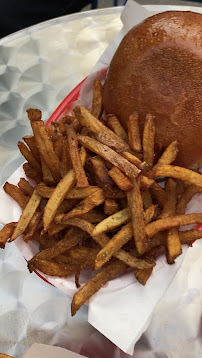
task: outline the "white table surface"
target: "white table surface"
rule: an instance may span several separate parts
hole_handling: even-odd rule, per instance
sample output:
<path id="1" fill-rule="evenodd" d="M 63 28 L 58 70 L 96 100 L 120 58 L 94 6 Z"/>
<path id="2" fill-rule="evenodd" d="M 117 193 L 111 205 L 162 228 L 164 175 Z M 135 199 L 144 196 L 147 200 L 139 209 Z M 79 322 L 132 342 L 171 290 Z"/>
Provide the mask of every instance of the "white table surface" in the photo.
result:
<path id="1" fill-rule="evenodd" d="M 26 109 L 30 107 L 42 109 L 44 122 L 48 119 L 50 115 L 61 101 L 82 79 L 86 77 L 107 46 L 121 28 L 120 15 L 122 8 L 117 7 L 75 14 L 56 19 L 25 29 L 0 40 L 0 183 L 4 183 L 23 161 L 17 149 L 17 142 L 25 135 L 30 133 L 29 123 L 26 117 Z M 71 299 L 55 288 L 46 283 L 33 273 L 29 274 L 26 263 L 13 242 L 0 251 L 0 351 L 20 358 L 34 342 L 57 345 L 64 347 L 92 358 L 108 358 L 112 356 L 117 357 L 129 357 L 121 352 L 111 343 L 87 323 L 87 307 L 83 306 L 73 319 L 70 315 L 70 307 Z M 147 358 L 173 356 L 166 354 L 162 347 L 153 349 L 147 339 L 147 335 L 143 335 L 136 347 L 134 357 Z M 150 5 L 146 8 L 153 11 L 161 11 L 173 9 L 181 9 L 181 7 L 161 6 Z M 202 8 L 186 7 L 186 10 L 192 10 L 202 12 Z M 199 357 L 193 353 L 192 357 Z"/>

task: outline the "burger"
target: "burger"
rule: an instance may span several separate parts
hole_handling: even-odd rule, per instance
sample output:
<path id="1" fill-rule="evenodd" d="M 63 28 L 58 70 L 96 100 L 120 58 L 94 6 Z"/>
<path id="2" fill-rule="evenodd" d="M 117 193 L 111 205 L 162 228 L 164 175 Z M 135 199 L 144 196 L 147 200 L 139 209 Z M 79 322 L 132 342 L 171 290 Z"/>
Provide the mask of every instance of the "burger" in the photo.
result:
<path id="1" fill-rule="evenodd" d="M 134 112 L 138 112 L 141 132 L 143 128 L 145 116 L 149 113 L 155 117 L 156 135 L 155 143 L 157 152 L 162 152 L 172 141 L 177 140 L 179 151 L 175 164 L 187 167 L 191 167 L 202 159 L 202 15 L 194 12 L 174 11 L 168 11 L 148 18 L 140 24 L 132 28 L 122 40 L 111 62 L 104 88 L 104 108 L 106 113 L 116 115 L 126 129 L 129 116 Z"/>

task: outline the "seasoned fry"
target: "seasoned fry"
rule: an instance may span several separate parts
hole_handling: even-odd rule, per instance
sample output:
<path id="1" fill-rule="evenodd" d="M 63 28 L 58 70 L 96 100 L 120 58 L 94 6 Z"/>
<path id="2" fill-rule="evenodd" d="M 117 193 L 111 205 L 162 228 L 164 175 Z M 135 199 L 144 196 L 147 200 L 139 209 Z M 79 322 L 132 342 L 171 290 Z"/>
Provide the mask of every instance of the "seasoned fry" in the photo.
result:
<path id="1" fill-rule="evenodd" d="M 108 281 L 113 278 L 117 275 L 125 270 L 126 266 L 123 262 L 118 261 L 114 261 L 116 262 L 111 263 L 100 272 L 92 279 L 87 283 L 76 293 L 75 294 L 72 301 L 72 316 L 74 316 L 79 308 L 81 307 L 83 303 L 84 303 L 95 293 Z"/>
<path id="2" fill-rule="evenodd" d="M 144 270 L 139 269 L 135 272 L 135 276 L 138 281 L 143 285 L 145 285 L 150 277 L 153 271 L 153 267 L 145 269 L 142 269 Z"/>
<path id="3" fill-rule="evenodd" d="M 171 262 L 182 253 L 182 249 L 179 235 L 178 228 L 175 227 L 168 230 L 167 243 L 167 248 L 168 250 L 167 255 L 168 263 Z"/>
<path id="4" fill-rule="evenodd" d="M 108 170 L 103 159 L 97 156 L 95 156 L 90 159 L 95 175 L 95 179 L 99 187 L 103 189 L 104 192 L 108 194 L 112 194 L 114 193 L 113 182 L 109 175 Z"/>
<path id="5" fill-rule="evenodd" d="M 152 204 L 152 205 L 147 208 L 144 214 L 144 219 L 145 223 L 149 223 L 153 218 L 155 214 L 155 205 Z"/>
<path id="6" fill-rule="evenodd" d="M 105 199 L 104 206 L 104 213 L 107 215 L 112 215 L 116 213 L 118 209 L 118 203 L 113 199 Z"/>
<path id="7" fill-rule="evenodd" d="M 131 223 L 128 223 L 116 234 L 113 237 L 103 248 L 97 255 L 95 261 L 95 269 L 99 269 L 101 267 L 114 255 L 132 238 L 133 234 L 131 228 Z M 136 258 L 136 268 L 140 268 L 142 269 L 151 267 L 153 264 L 147 262 L 147 261 Z"/>
<path id="8" fill-rule="evenodd" d="M 169 178 L 165 186 L 165 191 L 167 199 L 166 200 L 164 203 L 163 209 L 161 215 L 160 214 L 159 218 L 164 218 L 169 217 L 175 215 L 176 201 L 177 201 L 176 192 L 177 184 L 173 179 Z"/>
<path id="9" fill-rule="evenodd" d="M 163 166 L 157 167 L 153 173 L 153 178 L 155 178 L 159 176 L 175 178 L 175 179 L 179 179 L 185 181 L 187 181 L 201 188 L 202 188 L 202 175 L 191 170 L 177 166 L 165 165 L 161 165 Z"/>
<path id="10" fill-rule="evenodd" d="M 65 138 L 61 138 L 60 143 L 62 143 L 62 150 L 61 155 L 60 155 L 59 150 L 59 145 L 57 146 L 55 152 L 56 150 L 59 152 L 56 152 L 57 155 L 60 159 L 61 156 L 60 165 L 61 178 L 62 177 L 64 177 L 71 168 L 71 162 L 69 153 L 67 140 L 66 137 Z M 55 146 L 54 144 L 54 148 L 55 150 Z"/>
<path id="11" fill-rule="evenodd" d="M 134 185 L 133 189 L 127 192 L 127 196 L 128 204 L 130 211 L 131 215 L 133 232 L 135 244 L 138 252 L 139 254 L 143 254 L 145 250 L 145 242 L 146 238 L 145 231 L 144 214 L 143 209 L 143 204 L 141 195 L 139 187 L 137 182 L 134 178 L 133 185 Z"/>
<path id="12" fill-rule="evenodd" d="M 184 190 L 184 191 L 178 201 L 176 207 L 176 214 L 180 215 L 185 214 L 185 211 L 188 203 L 193 197 L 195 195 L 202 192 L 202 188 L 194 185 L 193 184 L 189 186 Z"/>
<path id="13" fill-rule="evenodd" d="M 33 270 L 37 269 L 47 275 L 61 277 L 67 277 L 74 273 L 77 270 L 78 266 L 79 265 L 76 265 L 64 263 L 49 261 L 36 258 L 34 261 L 33 266 Z"/>
<path id="14" fill-rule="evenodd" d="M 107 146 L 103 144 L 100 143 L 94 139 L 87 136 L 83 136 L 79 135 L 78 138 L 79 142 L 85 147 L 101 156 L 104 159 L 108 161 L 119 168 L 121 170 L 129 177 L 133 178 L 137 176 L 140 171 L 137 167 L 121 156 L 113 150 Z"/>
<path id="15" fill-rule="evenodd" d="M 55 185 L 56 183 L 54 179 L 48 166 L 43 158 L 41 158 L 41 160 L 42 174 L 44 183 L 48 184 L 49 185 Z"/>
<path id="16" fill-rule="evenodd" d="M 73 227 L 72 227 L 67 230 L 67 231 L 62 239 L 54 244 L 54 245 L 42 251 L 37 254 L 29 261 L 28 266 L 31 273 L 34 269 L 33 264 L 36 258 L 39 259 L 48 260 L 48 261 L 70 249 L 71 247 L 75 246 L 83 240 L 84 240 L 88 237 L 87 233 L 77 228 Z"/>
<path id="17" fill-rule="evenodd" d="M 73 170 L 70 170 L 61 180 L 58 184 L 56 188 L 53 192 L 45 208 L 44 213 L 43 220 L 44 226 L 44 230 L 47 231 L 56 213 L 59 206 L 65 198 L 66 194 L 70 189 L 73 185 L 75 180 L 75 175 Z"/>
<path id="18" fill-rule="evenodd" d="M 129 219 L 130 221 L 130 212 L 129 208 L 126 208 L 108 217 L 99 223 L 95 228 L 92 234 L 93 236 L 100 235 L 100 234 L 105 232 L 110 231 L 122 225 L 128 221 Z"/>
<path id="19" fill-rule="evenodd" d="M 87 197 L 99 189 L 98 188 L 97 186 L 89 186 L 85 188 L 79 188 L 75 187 L 73 188 L 66 194 L 65 199 L 83 199 Z M 50 198 L 54 190 L 54 188 L 49 187 L 43 184 L 44 183 L 39 183 L 41 184 L 37 185 L 36 189 L 41 196 L 46 198 Z"/>
<path id="20" fill-rule="evenodd" d="M 128 137 L 130 146 L 133 150 L 137 152 L 141 152 L 142 148 L 140 135 L 139 124 L 139 117 L 137 112 L 134 113 L 130 115 L 127 123 L 128 129 Z"/>
<path id="21" fill-rule="evenodd" d="M 70 125 L 67 130 L 67 136 L 68 148 L 70 157 L 75 175 L 76 183 L 77 187 L 79 187 L 83 188 L 88 186 L 89 185 L 88 182 L 85 172 L 82 165 L 81 159 L 79 153 L 78 146 L 78 142 L 77 138 L 76 133 L 72 126 Z"/>
<path id="22" fill-rule="evenodd" d="M 165 201 L 166 203 L 167 197 L 165 191 L 158 183 L 154 182 L 151 186 L 150 188 L 151 192 L 151 193 L 155 198 L 157 202 L 160 207 L 164 207 Z"/>
<path id="23" fill-rule="evenodd" d="M 128 152 L 122 152 L 121 155 L 131 163 L 138 167 L 138 168 L 143 169 L 144 169 L 145 165 L 145 163 L 144 163 L 136 156 L 135 155 Z"/>
<path id="24" fill-rule="evenodd" d="M 161 231 L 175 227 L 185 226 L 186 225 L 202 223 L 202 214 L 187 214 L 185 215 L 179 215 L 162 219 L 157 220 L 148 224 L 145 228 L 147 238 L 150 238 L 160 231 Z"/>
<path id="25" fill-rule="evenodd" d="M 148 189 L 147 191 L 143 191 L 142 193 L 142 197 L 144 210 L 147 210 L 152 204 L 152 198 L 150 193 Z"/>
<path id="26" fill-rule="evenodd" d="M 140 185 L 142 192 L 143 190 L 147 190 L 154 184 L 154 180 L 148 178 L 148 177 L 141 175 L 140 180 Z"/>
<path id="27" fill-rule="evenodd" d="M 26 206 L 29 200 L 29 197 L 25 195 L 21 189 L 14 185 L 7 182 L 6 182 L 3 187 L 5 192 L 13 198 L 19 205 L 23 210 Z"/>
<path id="28" fill-rule="evenodd" d="M 159 167 L 163 165 L 168 165 L 172 163 L 176 158 L 178 153 L 178 146 L 177 141 L 173 141 L 165 150 L 162 155 L 159 159 L 157 163 L 152 169 L 148 175 L 152 178 L 153 177 L 153 173 L 155 173 L 155 170 Z"/>
<path id="29" fill-rule="evenodd" d="M 152 168 L 154 159 L 154 145 L 155 131 L 154 118 L 149 114 L 148 114 L 145 119 L 144 129 L 143 134 L 143 150 L 144 160 L 147 164 L 148 166 L 148 170 Z"/>
<path id="30" fill-rule="evenodd" d="M 36 145 L 35 139 L 33 135 L 27 135 L 23 137 L 24 142 L 25 142 L 34 156 L 36 160 L 40 163 L 40 154 L 38 149 Z"/>
<path id="31" fill-rule="evenodd" d="M 44 211 L 43 221 L 44 225 L 44 232 L 45 230 L 46 232 L 49 227 L 51 222 L 55 216 L 55 215 L 60 204 L 61 204 L 65 197 L 67 192 L 70 190 L 73 185 L 75 181 L 75 174 L 73 170 L 70 170 L 60 181 L 55 189 L 52 194 L 49 200 L 48 201 Z M 84 152 L 82 153 L 81 154 L 81 160 L 84 165 L 85 161 L 86 153 Z"/>
<path id="32" fill-rule="evenodd" d="M 36 159 L 32 153 L 23 142 L 19 141 L 18 143 L 18 147 L 21 153 L 31 166 L 36 169 L 40 174 L 41 172 L 41 167 L 39 163 Z"/>
<path id="33" fill-rule="evenodd" d="M 122 249 L 121 249 L 113 255 L 116 257 L 116 258 L 123 262 L 127 265 L 132 268 L 137 268 L 137 262 L 136 257 L 135 257 L 129 253 Z M 73 218 L 68 221 L 69 225 L 80 228 L 85 231 L 89 233 L 91 236 L 95 227 L 90 223 L 88 221 L 79 219 L 77 218 Z M 97 243 L 102 247 L 106 246 L 109 241 L 110 241 L 109 237 L 105 234 L 101 234 L 101 235 L 92 236 L 96 243 Z M 129 225 L 128 230 L 130 230 L 132 236 L 132 229 L 131 225 Z"/>
<path id="34" fill-rule="evenodd" d="M 43 122 L 42 121 L 34 120 L 31 119 L 31 124 L 35 138 L 36 142 L 38 148 L 40 153 L 41 159 L 43 158 L 49 169 L 53 177 L 56 182 L 59 182 L 61 178 L 60 171 L 60 165 L 59 160 L 57 156 L 54 151 L 52 142 L 51 142 L 47 133 Z"/>
<path id="35" fill-rule="evenodd" d="M 103 90 L 101 82 L 97 79 L 94 81 L 93 90 L 93 100 L 92 104 L 91 113 L 94 117 L 99 118 L 101 118 L 100 117 L 102 113 L 102 106 L 103 108 L 102 99 L 102 94 Z"/>
<path id="36" fill-rule="evenodd" d="M 100 189 L 97 190 L 97 191 L 92 194 L 88 197 L 83 200 L 73 209 L 68 213 L 63 215 L 61 221 L 61 223 L 71 218 L 77 217 L 87 213 L 95 207 L 100 205 L 104 202 L 105 198 L 104 199 L 103 191 Z"/>
<path id="37" fill-rule="evenodd" d="M 126 143 L 112 131 L 107 127 L 104 125 L 96 118 L 86 109 L 84 107 L 78 106 L 74 109 L 74 111 L 81 124 L 86 127 L 95 134 L 98 141 L 114 149 L 118 152 L 126 151 L 129 150 L 129 147 L 127 143 Z"/>
<path id="38" fill-rule="evenodd" d="M 23 234 L 36 211 L 40 203 L 41 199 L 41 197 L 35 189 L 22 214 L 18 222 L 10 240 L 11 241 L 15 240 L 16 238 L 22 234 Z"/>
<path id="39" fill-rule="evenodd" d="M 113 168 L 109 170 L 109 175 L 114 181 L 119 188 L 124 191 L 127 191 L 133 188 L 133 184 L 131 182 L 120 170 L 120 169 L 114 166 L 115 167 L 111 167 Z"/>
<path id="40" fill-rule="evenodd" d="M 202 232 L 198 230 L 189 230 L 185 231 L 180 231 L 179 233 L 181 244 L 190 244 L 194 241 L 198 239 L 202 238 Z"/>
<path id="41" fill-rule="evenodd" d="M 6 224 L 0 232 L 0 248 L 4 248 L 7 241 L 9 240 L 13 233 L 16 227 L 17 223 L 16 222 L 12 222 L 7 224 Z"/>
<path id="42" fill-rule="evenodd" d="M 115 115 L 107 115 L 107 124 L 117 135 L 119 137 L 124 141 L 127 143 L 128 143 L 128 138 L 126 132 L 120 123 L 118 119 Z"/>
<path id="43" fill-rule="evenodd" d="M 26 193 L 24 194 L 26 194 L 30 196 L 33 194 L 34 188 L 34 187 L 29 184 L 29 183 L 25 178 L 21 178 L 19 182 L 18 183 L 18 187 Z"/>

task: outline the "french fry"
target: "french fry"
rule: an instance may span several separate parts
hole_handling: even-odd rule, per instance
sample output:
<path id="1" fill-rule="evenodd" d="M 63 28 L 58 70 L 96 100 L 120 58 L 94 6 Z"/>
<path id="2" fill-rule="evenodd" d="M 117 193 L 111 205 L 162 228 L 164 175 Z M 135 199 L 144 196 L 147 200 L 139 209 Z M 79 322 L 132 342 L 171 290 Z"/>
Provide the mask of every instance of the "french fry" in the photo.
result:
<path id="1" fill-rule="evenodd" d="M 61 277 L 67 277 L 74 273 L 77 270 L 78 266 L 78 265 L 69 264 L 57 262 L 49 261 L 36 258 L 33 264 L 34 267 L 33 270 L 37 270 L 36 269 L 42 272 L 47 275 Z"/>
<path id="2" fill-rule="evenodd" d="M 29 197 L 25 195 L 21 189 L 14 185 L 7 182 L 6 182 L 3 187 L 5 192 L 13 198 L 19 205 L 23 210 L 26 206 L 29 200 Z"/>
<path id="3" fill-rule="evenodd" d="M 42 174 L 44 183 L 48 184 L 49 185 L 55 185 L 56 182 L 55 181 L 48 166 L 43 158 L 41 158 L 41 162 Z"/>
<path id="4" fill-rule="evenodd" d="M 37 254 L 29 261 L 28 266 L 31 273 L 34 269 L 34 268 L 33 264 L 36 258 L 41 260 L 47 260 L 49 261 L 60 254 L 64 253 L 72 247 L 75 246 L 83 240 L 85 240 L 88 236 L 88 234 L 80 229 L 71 227 L 67 231 L 62 239 L 54 244 L 54 245 L 42 251 Z"/>
<path id="5" fill-rule="evenodd" d="M 189 186 L 184 190 L 184 191 L 181 196 L 178 200 L 176 207 L 176 214 L 180 215 L 185 214 L 185 211 L 188 203 L 197 193 L 201 193 L 202 192 L 202 188 L 194 185 L 193 184 Z"/>
<path id="6" fill-rule="evenodd" d="M 21 153 L 31 166 L 36 169 L 40 174 L 41 172 L 41 167 L 39 163 L 36 159 L 32 153 L 23 142 L 19 141 L 18 143 L 18 147 Z"/>
<path id="7" fill-rule="evenodd" d="M 44 231 L 47 231 L 51 223 L 51 222 L 55 216 L 58 208 L 64 199 L 67 193 L 72 187 L 75 181 L 75 174 L 73 170 L 70 170 L 60 181 L 55 189 L 52 194 L 48 201 L 44 211 L 43 221 L 44 225 Z M 86 155 L 85 151 L 80 154 L 82 163 L 83 164 L 85 163 Z"/>
<path id="8" fill-rule="evenodd" d="M 181 244 L 189 244 L 189 245 L 194 241 L 199 239 L 202 238 L 202 232 L 198 230 L 188 230 L 186 231 L 180 231 L 179 233 Z"/>
<path id="9" fill-rule="evenodd" d="M 83 199 L 87 197 L 96 191 L 99 188 L 96 186 L 89 186 L 85 188 L 79 188 L 75 187 L 73 188 L 66 194 L 65 199 Z M 50 198 L 54 190 L 54 188 L 49 187 L 45 185 L 42 183 L 41 183 L 37 185 L 36 189 L 41 196 L 46 198 Z"/>
<path id="10" fill-rule="evenodd" d="M 173 179 L 169 178 L 166 183 L 165 186 L 165 191 L 167 199 L 166 200 L 164 203 L 163 209 L 161 215 L 158 217 L 160 218 L 164 218 L 169 217 L 175 215 L 176 201 L 177 201 L 176 192 L 177 184 Z"/>
<path id="11" fill-rule="evenodd" d="M 182 254 L 182 249 L 179 235 L 178 228 L 175 227 L 168 230 L 167 243 L 167 255 L 168 263 L 172 262 L 177 257 Z"/>
<path id="12" fill-rule="evenodd" d="M 157 202 L 160 207 L 163 207 L 167 199 L 167 197 L 165 191 L 159 184 L 154 181 L 152 185 L 150 187 L 151 193 L 155 198 Z"/>
<path id="13" fill-rule="evenodd" d="M 143 133 L 143 150 L 144 160 L 147 164 L 148 166 L 148 170 L 152 168 L 154 159 L 154 145 L 155 131 L 154 118 L 149 114 L 148 114 L 145 119 L 145 121 Z"/>
<path id="14" fill-rule="evenodd" d="M 144 210 L 146 210 L 153 204 L 152 202 L 152 198 L 150 193 L 148 189 L 147 191 L 143 191 L 142 193 L 142 197 Z"/>
<path id="15" fill-rule="evenodd" d="M 36 190 L 35 189 L 22 214 L 18 222 L 10 240 L 11 241 L 15 240 L 17 237 L 24 233 L 24 232 L 28 226 L 39 205 L 41 200 L 41 196 L 38 194 Z"/>
<path id="16" fill-rule="evenodd" d="M 84 170 L 82 164 L 78 149 L 78 142 L 77 138 L 76 133 L 72 127 L 73 126 L 69 125 L 67 131 L 67 136 L 68 148 L 70 157 L 75 175 L 76 183 L 77 187 L 87 187 L 89 184 Z"/>
<path id="17" fill-rule="evenodd" d="M 144 219 L 145 223 L 149 223 L 153 218 L 155 215 L 155 209 L 156 211 L 155 205 L 152 204 L 152 205 L 147 208 L 144 214 Z"/>
<path id="18" fill-rule="evenodd" d="M 159 159 L 157 163 L 152 169 L 148 175 L 151 179 L 153 177 L 153 173 L 155 173 L 155 170 L 159 167 L 163 165 L 168 165 L 172 163 L 176 158 L 178 153 L 178 146 L 177 141 L 173 141 L 165 150 L 162 155 Z"/>
<path id="19" fill-rule="evenodd" d="M 185 181 L 187 181 L 201 188 L 202 188 L 202 175 L 191 170 L 177 166 L 166 165 L 162 165 L 162 166 L 156 168 L 153 175 L 154 178 L 161 176 L 166 177 L 170 177 L 175 179 L 179 179 Z"/>
<path id="20" fill-rule="evenodd" d="M 79 218 L 73 218 L 68 221 L 68 224 L 72 226 L 77 227 L 87 232 L 87 233 L 93 237 L 94 241 L 102 247 L 102 248 L 107 245 L 110 240 L 108 236 L 104 234 L 93 236 L 92 235 L 93 232 L 95 227 L 92 224 L 85 220 L 83 220 Z M 123 249 L 119 249 L 114 255 L 116 258 L 123 262 L 128 266 L 132 268 L 137 268 L 137 258 L 132 255 L 124 250 Z M 128 229 L 132 236 L 132 228 L 129 224 Z"/>
<path id="21" fill-rule="evenodd" d="M 107 215 L 112 215 L 117 212 L 118 208 L 118 203 L 113 199 L 105 199 L 104 206 L 104 213 Z"/>
<path id="22" fill-rule="evenodd" d="M 138 281 L 139 282 L 143 285 L 145 285 L 150 277 L 153 271 L 153 267 L 145 269 L 142 269 L 144 270 L 139 269 L 135 272 L 135 276 Z"/>
<path id="23" fill-rule="evenodd" d="M 34 188 L 32 185 L 30 185 L 28 181 L 24 178 L 20 178 L 20 181 L 18 182 L 18 186 L 21 190 L 25 192 L 25 194 L 29 195 L 30 197 L 33 194 Z"/>
<path id="24" fill-rule="evenodd" d="M 17 223 L 16 222 L 12 222 L 7 224 L 6 224 L 0 232 L 0 248 L 4 248 L 7 241 L 9 240 L 13 233 L 16 227 Z"/>
<path id="25" fill-rule="evenodd" d="M 33 135 L 26 135 L 28 136 L 24 136 L 23 139 L 24 141 L 27 145 L 37 161 L 40 163 L 40 154 L 38 149 L 36 145 L 35 139 Z"/>
<path id="26" fill-rule="evenodd" d="M 105 198 L 104 199 L 103 191 L 100 189 L 97 190 L 97 191 L 92 194 L 88 197 L 84 199 L 78 204 L 68 213 L 63 215 L 61 221 L 61 223 L 71 218 L 77 217 L 87 213 L 95 207 L 100 205 L 104 202 Z"/>
<path id="27" fill-rule="evenodd" d="M 123 262 L 118 261 L 114 261 L 116 262 L 111 263 L 100 272 L 96 274 L 96 276 L 83 286 L 74 296 L 72 302 L 71 311 L 72 309 L 72 316 L 74 316 L 79 308 L 95 293 L 108 281 L 113 278 L 117 275 L 125 270 L 126 266 Z"/>
<path id="28" fill-rule="evenodd" d="M 98 224 L 95 228 L 92 234 L 94 236 L 99 235 L 105 232 L 110 231 L 122 225 L 128 221 L 130 220 L 130 211 L 128 207 L 127 208 L 120 211 L 110 216 L 109 216 Z"/>
<path id="29" fill-rule="evenodd" d="M 133 188 L 133 184 L 131 182 L 120 170 L 120 169 L 114 166 L 115 167 L 111 167 L 113 168 L 109 170 L 109 175 L 114 181 L 119 188 L 124 191 L 127 191 Z"/>
<path id="30" fill-rule="evenodd" d="M 120 123 L 120 122 L 116 116 L 114 115 L 107 115 L 107 125 L 108 125 L 110 129 L 112 129 L 114 133 L 124 141 L 127 143 L 128 143 L 128 137 L 125 130 Z"/>
<path id="31" fill-rule="evenodd" d="M 61 177 L 64 177 L 71 168 L 71 162 L 68 148 L 68 144 L 66 138 L 66 137 L 61 139 L 62 143 L 62 150 L 61 154 L 60 167 Z M 56 148 L 58 151 L 59 153 L 59 144 Z M 56 153 L 58 156 L 59 158 L 58 152 L 58 154 Z M 55 149 L 55 146 L 54 147 Z"/>
<path id="32" fill-rule="evenodd" d="M 73 170 L 70 170 L 60 181 L 49 199 L 44 211 L 43 221 L 44 225 L 44 230 L 47 231 L 50 225 L 56 214 L 58 208 L 64 199 L 68 190 L 70 190 L 73 185 L 75 181 L 75 175 Z"/>
<path id="33" fill-rule="evenodd" d="M 128 136 L 130 147 L 136 152 L 141 152 L 142 148 L 140 135 L 139 124 L 139 117 L 137 111 L 129 116 L 127 123 L 128 129 Z"/>
<path id="34" fill-rule="evenodd" d="M 98 141 L 114 149 L 118 152 L 126 151 L 129 150 L 129 147 L 127 143 L 126 143 L 112 131 L 107 127 L 104 125 L 96 118 L 86 109 L 84 107 L 78 106 L 74 108 L 74 112 L 82 125 L 86 127 L 95 134 Z"/>
<path id="35" fill-rule="evenodd" d="M 61 179 L 60 170 L 60 165 L 59 160 L 53 148 L 53 145 L 50 139 L 46 130 L 43 122 L 42 121 L 34 120 L 31 119 L 31 124 L 36 142 L 38 148 L 40 153 L 41 158 L 43 158 L 47 165 L 55 181 L 57 182 Z"/>
<path id="36" fill-rule="evenodd" d="M 37 212 L 32 218 L 29 225 L 29 232 L 24 235 L 23 239 L 26 243 L 27 242 L 33 238 L 35 234 L 41 227 L 42 230 L 42 221 L 43 211 L 39 212 Z M 33 224 L 32 222 L 33 218 L 34 218 Z"/>
<path id="37" fill-rule="evenodd" d="M 96 270 L 100 268 L 114 255 L 132 238 L 133 234 L 132 230 L 131 229 L 131 223 L 129 223 L 122 227 L 121 229 L 118 233 L 114 235 L 110 241 L 100 250 L 96 257 L 95 262 L 95 268 Z M 152 267 L 153 264 L 147 262 L 147 261 L 136 258 L 136 268 L 138 268 L 142 269 Z"/>
<path id="38" fill-rule="evenodd" d="M 85 147 L 101 156 L 102 158 L 116 166 L 125 173 L 128 177 L 133 178 L 137 176 L 140 171 L 137 167 L 121 156 L 113 150 L 107 146 L 103 144 L 100 143 L 94 139 L 87 136 L 83 136 L 79 135 L 78 138 L 79 142 Z"/>
<path id="39" fill-rule="evenodd" d="M 102 188 L 105 193 L 112 194 L 114 193 L 113 182 L 109 175 L 107 168 L 103 159 L 97 156 L 95 156 L 90 159 L 95 175 L 95 179 L 99 187 Z"/>
<path id="40" fill-rule="evenodd" d="M 80 216 L 82 220 L 86 220 L 90 223 L 94 224 L 98 223 L 103 220 L 104 220 L 105 216 L 102 213 L 95 210 L 92 210 L 87 213 Z M 61 224 L 51 223 L 48 232 L 50 236 L 54 235 L 60 231 L 68 227 L 69 221 L 70 220 L 70 224 L 71 223 L 71 219 L 69 219 L 65 220 L 64 219 L 63 224 Z M 62 220 L 63 216 L 64 215 L 56 215 L 56 216 L 55 220 L 60 222 Z"/>
<path id="41" fill-rule="evenodd" d="M 128 204 L 130 211 L 131 215 L 133 232 L 135 244 L 138 252 L 139 254 L 143 254 L 145 250 L 145 242 L 146 238 L 145 231 L 145 227 L 143 211 L 143 204 L 141 195 L 139 187 L 137 182 L 134 178 L 133 184 L 134 188 L 127 192 L 127 196 Z"/>
<path id="42" fill-rule="evenodd" d="M 174 227 L 178 227 L 193 224 L 197 224 L 202 222 L 202 214 L 187 214 L 185 215 L 178 215 L 170 217 L 164 219 L 160 219 L 150 223 L 145 227 L 147 238 L 150 238 L 160 231 L 170 229 Z"/>
<path id="43" fill-rule="evenodd" d="M 142 162 L 138 157 L 133 154 L 132 154 L 129 152 L 123 151 L 125 152 L 120 153 L 121 155 L 131 163 L 135 165 L 137 167 L 141 169 L 144 169 L 145 165 L 146 164 Z"/>
<path id="44" fill-rule="evenodd" d="M 27 162 L 23 164 L 23 169 L 27 177 L 34 180 L 36 183 L 40 183 L 43 179 L 42 180 L 42 175 L 36 170 L 32 167 L 31 166 L 28 162 Z"/>
<path id="45" fill-rule="evenodd" d="M 154 184 L 154 180 L 153 179 L 149 179 L 149 178 L 143 175 L 141 175 L 140 178 L 140 186 L 142 191 L 147 190 Z"/>
<path id="46" fill-rule="evenodd" d="M 91 111 L 91 114 L 95 117 L 99 119 L 102 113 L 102 109 L 103 105 L 102 100 L 102 96 L 103 88 L 101 83 L 97 78 L 94 82 L 93 89 L 93 99 Z"/>
<path id="47" fill-rule="evenodd" d="M 135 276 L 138 281 L 143 285 L 145 285 L 150 277 L 153 271 L 153 267 L 149 267 L 151 268 L 141 269 L 137 269 L 135 273 Z M 155 249 L 149 251 L 146 255 L 146 258 L 150 260 L 155 260 L 156 256 L 156 248 L 153 248 Z"/>

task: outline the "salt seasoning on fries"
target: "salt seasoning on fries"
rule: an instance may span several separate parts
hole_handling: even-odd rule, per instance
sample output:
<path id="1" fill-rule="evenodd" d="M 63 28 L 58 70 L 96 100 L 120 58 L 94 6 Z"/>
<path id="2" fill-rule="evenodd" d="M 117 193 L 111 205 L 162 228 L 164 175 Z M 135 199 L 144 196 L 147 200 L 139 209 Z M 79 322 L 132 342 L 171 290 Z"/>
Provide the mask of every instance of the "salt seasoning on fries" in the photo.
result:
<path id="1" fill-rule="evenodd" d="M 64 277 L 74 274 L 76 287 L 80 288 L 73 298 L 72 305 L 72 315 L 96 292 L 109 280 L 124 272 L 128 268 L 133 271 L 136 278 L 142 285 L 146 284 L 153 271 L 160 247 L 165 253 L 168 264 L 172 264 L 181 253 L 183 244 L 191 245 L 192 241 L 201 238 L 201 232 L 194 230 L 179 231 L 179 227 L 202 222 L 202 214 L 185 214 L 186 205 L 196 193 L 202 193 L 202 176 L 194 171 L 173 165 L 178 153 L 177 141 L 172 142 L 159 158 L 155 148 L 155 120 L 150 113 L 146 116 L 142 136 L 139 126 L 137 113 L 132 113 L 128 120 L 128 134 L 113 114 L 102 117 L 102 84 L 97 80 L 94 85 L 91 111 L 79 105 L 74 109 L 75 117 L 68 115 L 47 128 L 41 119 L 41 112 L 35 108 L 27 110 L 33 131 L 33 136 L 24 136 L 24 142 L 19 142 L 19 149 L 27 161 L 23 166 L 26 175 L 36 183 L 31 185 L 26 179 L 21 178 L 17 186 L 6 182 L 3 189 L 21 206 L 22 214 L 17 224 L 13 222 L 6 225 L 0 232 L 0 247 L 3 248 L 7 242 L 15 240 L 20 234 L 26 243 L 34 239 L 40 246 L 40 250 L 28 263 L 28 267 L 31 272 L 37 269 L 48 275 Z M 88 266 L 94 273 L 94 277 L 81 288 L 79 282 L 80 272 Z M 158 183 L 158 177 L 162 177 L 165 186 Z"/>

